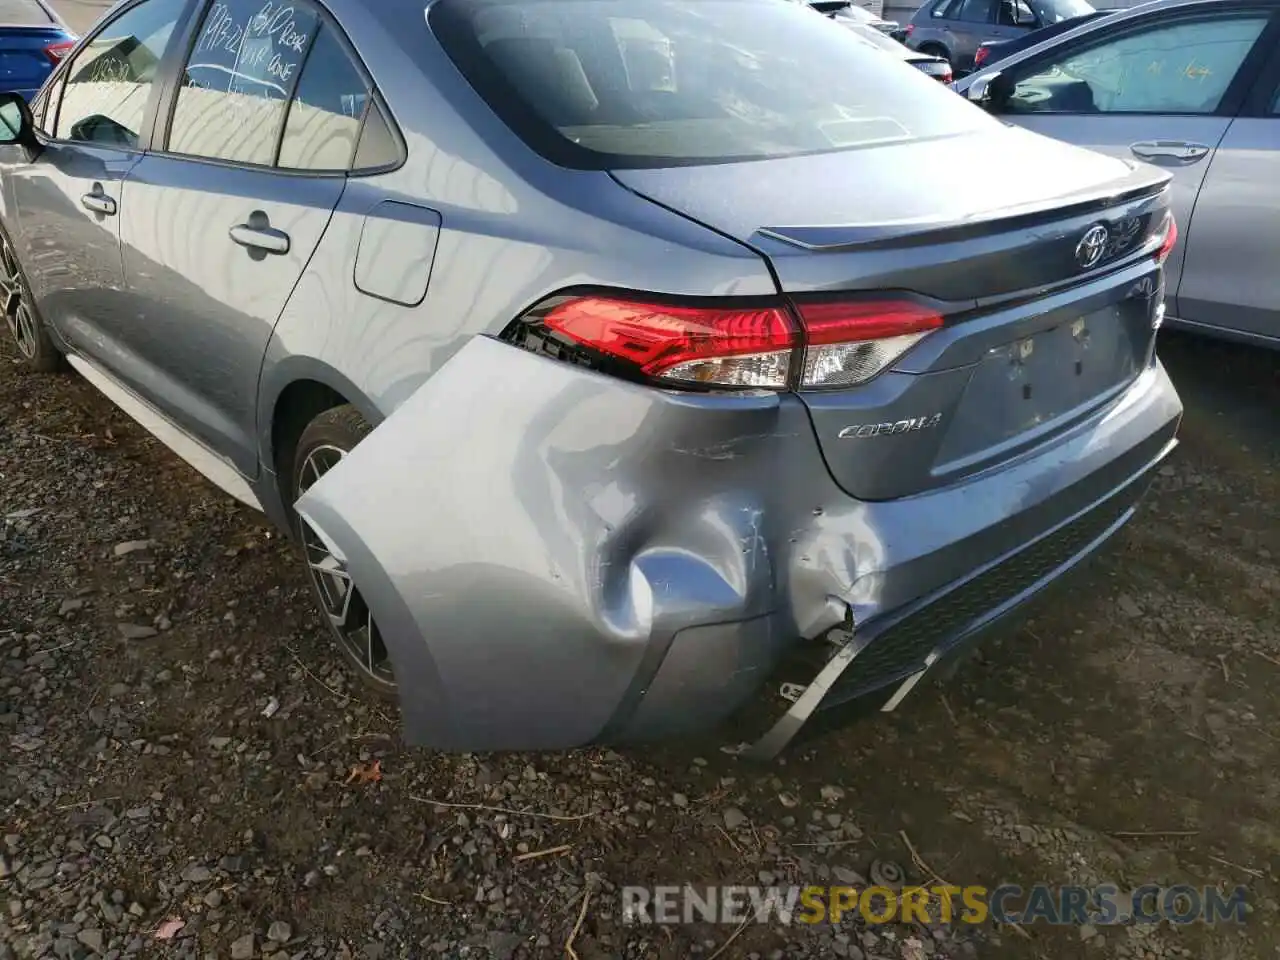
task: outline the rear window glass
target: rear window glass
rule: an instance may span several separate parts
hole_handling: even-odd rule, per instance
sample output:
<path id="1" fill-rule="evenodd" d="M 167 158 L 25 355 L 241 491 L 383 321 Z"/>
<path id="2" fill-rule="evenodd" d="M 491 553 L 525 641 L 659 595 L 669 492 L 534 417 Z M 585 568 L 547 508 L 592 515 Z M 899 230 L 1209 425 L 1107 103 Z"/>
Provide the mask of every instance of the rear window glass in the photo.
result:
<path id="1" fill-rule="evenodd" d="M 838 151 L 875 144 L 945 137 L 997 122 L 944 86 L 796 4 L 759 0 L 445 0 L 431 8 L 431 25 L 457 66 L 500 117 L 536 150 L 559 164 L 583 168 L 655 167 L 773 158 Z"/>
<path id="2" fill-rule="evenodd" d="M 1095 8 L 1083 0 L 1032 0 L 1031 6 L 1039 19 L 1041 25 L 1050 25 L 1088 15 L 1095 12 Z"/>

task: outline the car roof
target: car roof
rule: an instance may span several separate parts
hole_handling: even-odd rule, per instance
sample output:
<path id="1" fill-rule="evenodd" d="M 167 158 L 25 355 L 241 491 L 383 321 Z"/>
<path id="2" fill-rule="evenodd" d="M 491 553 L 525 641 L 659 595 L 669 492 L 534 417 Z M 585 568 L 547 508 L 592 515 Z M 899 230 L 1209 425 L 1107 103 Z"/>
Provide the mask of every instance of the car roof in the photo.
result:
<path id="1" fill-rule="evenodd" d="M 37 0 L 0 0 L 0 26 L 36 26 L 45 27 L 56 24 L 56 20 L 52 17 L 47 9 Z"/>

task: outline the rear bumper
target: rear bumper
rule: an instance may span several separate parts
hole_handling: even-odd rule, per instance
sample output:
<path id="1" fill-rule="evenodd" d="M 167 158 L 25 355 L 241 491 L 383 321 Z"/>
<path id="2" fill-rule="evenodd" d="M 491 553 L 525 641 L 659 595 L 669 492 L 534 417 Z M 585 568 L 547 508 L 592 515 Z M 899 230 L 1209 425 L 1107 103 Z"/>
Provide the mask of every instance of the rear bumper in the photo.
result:
<path id="1" fill-rule="evenodd" d="M 839 678 L 841 698 L 911 676 L 929 656 L 1011 610 L 1105 540 L 1130 514 L 1152 468 L 1171 448 L 1182 408 L 1162 367 L 1151 367 L 1117 402 L 1034 455 L 946 490 L 886 503 L 852 501 L 830 478 L 803 407 L 791 396 L 688 396 L 629 385 L 479 338 L 468 345 L 299 502 L 298 508 L 343 557 L 378 619 L 400 678 L 407 739 L 450 750 L 559 749 L 596 741 L 649 739 L 711 726 L 735 710 L 796 654 L 829 647 L 817 639 L 851 620 L 858 651 Z"/>

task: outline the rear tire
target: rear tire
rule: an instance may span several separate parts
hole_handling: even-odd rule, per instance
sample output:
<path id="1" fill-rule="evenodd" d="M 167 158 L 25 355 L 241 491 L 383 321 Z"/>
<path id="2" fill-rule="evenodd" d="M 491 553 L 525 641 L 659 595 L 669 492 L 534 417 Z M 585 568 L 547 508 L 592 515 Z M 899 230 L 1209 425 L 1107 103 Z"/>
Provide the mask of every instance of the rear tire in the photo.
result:
<path id="1" fill-rule="evenodd" d="M 918 48 L 918 52 L 928 55 L 939 57 L 945 60 L 954 67 L 950 53 L 943 47 L 934 43 L 925 43 Z"/>
<path id="2" fill-rule="evenodd" d="M 359 444 L 372 430 L 368 423 L 351 405 L 343 405 L 321 413 L 305 428 L 297 444 L 289 475 L 285 480 L 296 538 L 303 555 L 314 598 L 346 665 L 354 671 L 366 689 L 385 700 L 396 700 L 398 692 L 390 657 L 377 626 L 359 590 L 342 563 L 335 558 L 319 536 L 292 508 L 298 497 Z"/>
<path id="3" fill-rule="evenodd" d="M 15 249 L 5 233 L 0 230 L 0 306 L 4 311 L 7 328 L 24 366 L 33 372 L 52 373 L 67 369 L 66 360 L 53 343 L 36 307 Z"/>

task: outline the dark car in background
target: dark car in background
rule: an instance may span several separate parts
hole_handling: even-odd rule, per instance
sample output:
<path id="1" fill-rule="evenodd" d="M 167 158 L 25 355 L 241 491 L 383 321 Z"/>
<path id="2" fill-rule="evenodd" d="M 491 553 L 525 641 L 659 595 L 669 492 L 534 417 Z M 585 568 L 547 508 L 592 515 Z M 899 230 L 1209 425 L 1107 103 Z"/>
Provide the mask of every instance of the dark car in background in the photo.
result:
<path id="1" fill-rule="evenodd" d="M 983 42 L 976 52 L 974 60 L 974 70 L 981 69 L 1009 56 L 1056 37 L 1066 32 L 1097 18 L 1111 14 L 1112 10 L 1096 10 L 1088 14 L 1069 19 L 1029 32 L 1018 38 L 1007 40 L 992 40 Z"/>
<path id="2" fill-rule="evenodd" d="M 905 43 L 914 50 L 947 59 L 957 71 L 971 70 L 978 49 L 985 41 L 1016 40 L 1028 33 L 1097 12 L 1086 0 L 929 0 L 918 9 L 906 27 Z"/>
<path id="3" fill-rule="evenodd" d="M 74 47 L 77 37 L 43 0 L 0 0 L 0 91 L 18 93 L 30 100 L 64 56 Z"/>

